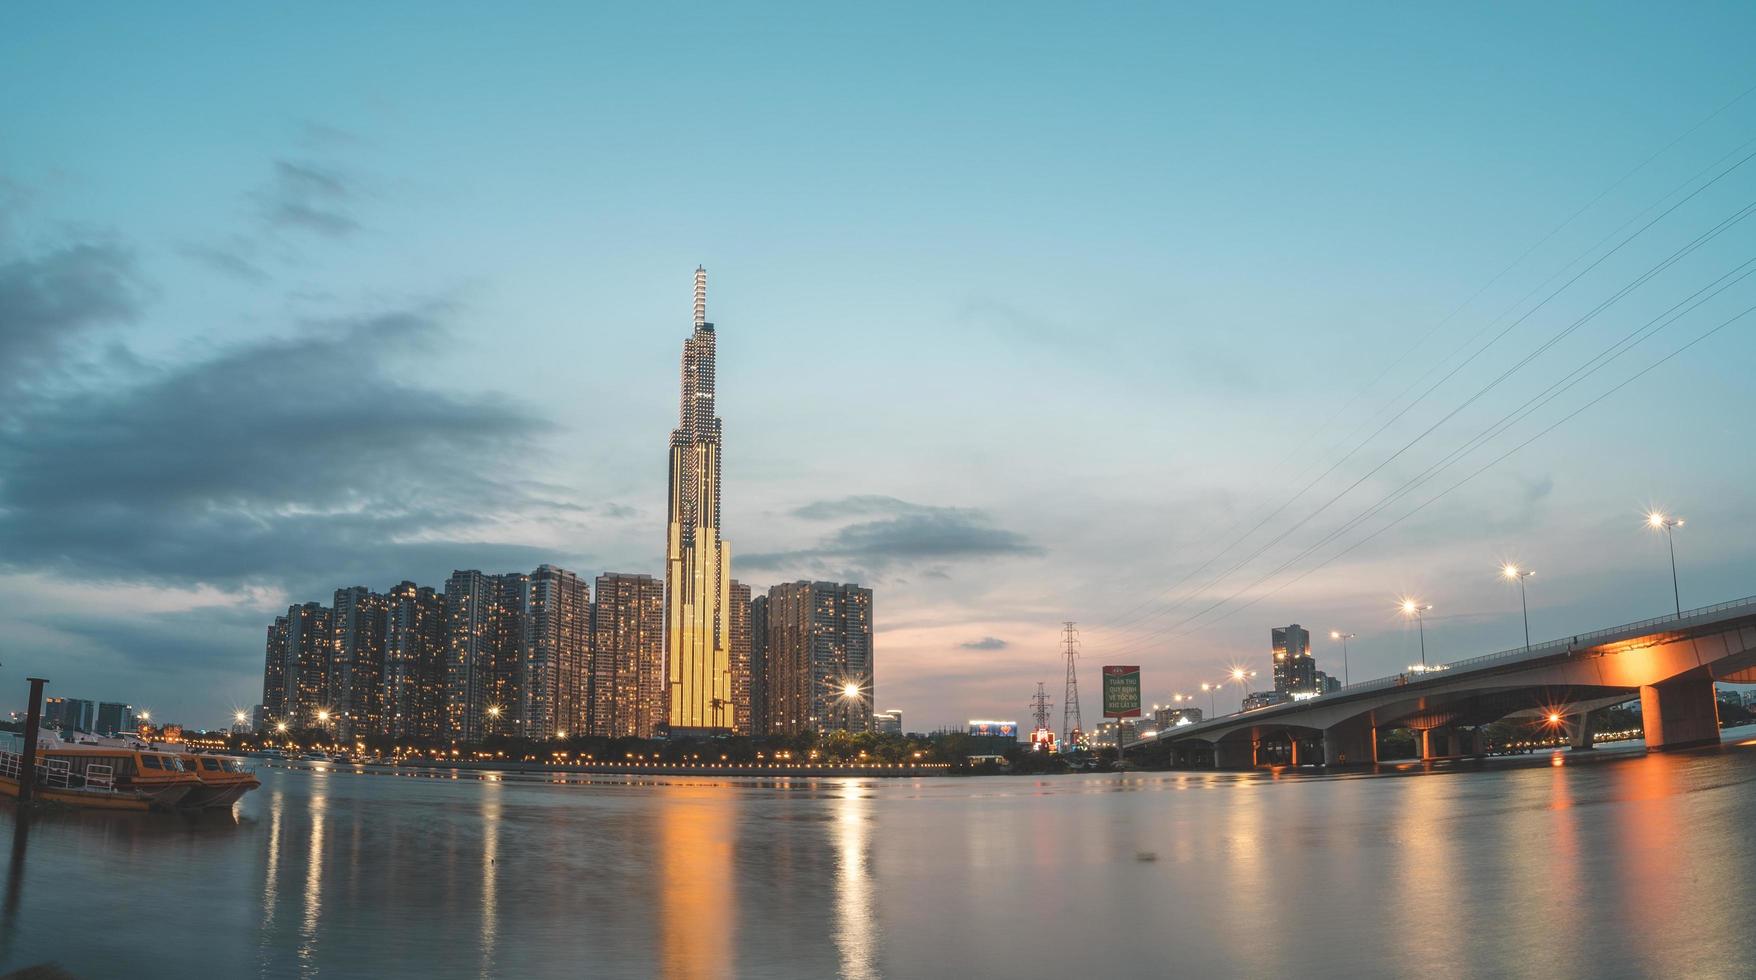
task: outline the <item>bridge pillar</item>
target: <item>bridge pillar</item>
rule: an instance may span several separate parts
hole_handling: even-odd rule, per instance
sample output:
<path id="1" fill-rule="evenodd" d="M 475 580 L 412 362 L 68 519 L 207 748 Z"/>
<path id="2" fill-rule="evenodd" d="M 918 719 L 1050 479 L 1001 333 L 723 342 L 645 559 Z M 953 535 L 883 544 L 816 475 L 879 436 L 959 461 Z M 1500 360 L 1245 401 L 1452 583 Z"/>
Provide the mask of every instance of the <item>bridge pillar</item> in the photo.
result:
<path id="1" fill-rule="evenodd" d="M 1666 750 L 1716 744 L 1720 741 L 1717 705 L 1712 676 L 1704 672 L 1641 688 L 1641 706 L 1645 740 L 1649 749 Z"/>
<path id="2" fill-rule="evenodd" d="M 1474 753 L 1471 736 L 1449 726 L 1420 730 L 1421 740 L 1421 759 L 1426 760 L 1457 757 Z"/>
<path id="3" fill-rule="evenodd" d="M 1377 729 L 1362 719 L 1336 725 L 1324 730 L 1323 739 L 1323 764 L 1332 768 L 1347 766 L 1369 766 L 1377 763 Z"/>
<path id="4" fill-rule="evenodd" d="M 1571 750 L 1590 750 L 1594 748 L 1595 725 L 1589 712 L 1587 712 L 1565 718 L 1564 723 Z"/>
<path id="5" fill-rule="evenodd" d="M 1227 741 L 1222 739 L 1213 743 L 1214 769 L 1249 769 L 1255 766 L 1255 746 L 1253 740 L 1239 740 Z"/>

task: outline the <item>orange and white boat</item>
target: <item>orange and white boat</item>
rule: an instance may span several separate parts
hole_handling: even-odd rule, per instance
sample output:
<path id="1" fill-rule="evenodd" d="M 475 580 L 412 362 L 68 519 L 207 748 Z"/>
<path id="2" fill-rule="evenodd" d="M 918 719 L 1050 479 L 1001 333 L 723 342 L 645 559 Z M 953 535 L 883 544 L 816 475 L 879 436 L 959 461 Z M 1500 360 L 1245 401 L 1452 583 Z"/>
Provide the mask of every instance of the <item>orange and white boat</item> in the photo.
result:
<path id="1" fill-rule="evenodd" d="M 174 809 L 203 785 L 199 776 L 185 768 L 178 753 L 116 745 L 72 745 L 45 740 L 36 753 L 33 795 L 38 800 L 99 809 L 129 810 Z M 0 752 L 0 795 L 18 797 L 23 757 L 18 752 Z"/>
<path id="2" fill-rule="evenodd" d="M 260 780 L 238 760 L 231 757 L 183 752 L 180 758 L 184 768 L 197 776 L 201 785 L 184 798 L 180 806 L 184 808 L 203 807 L 212 808 L 229 807 L 249 791 L 260 787 Z"/>

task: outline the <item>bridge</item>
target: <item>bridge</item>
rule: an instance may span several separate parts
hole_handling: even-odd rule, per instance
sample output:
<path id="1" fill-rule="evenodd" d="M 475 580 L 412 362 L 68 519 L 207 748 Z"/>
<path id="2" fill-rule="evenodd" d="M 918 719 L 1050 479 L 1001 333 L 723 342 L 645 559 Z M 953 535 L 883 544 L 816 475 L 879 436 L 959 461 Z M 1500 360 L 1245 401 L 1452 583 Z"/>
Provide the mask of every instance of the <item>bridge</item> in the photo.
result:
<path id="1" fill-rule="evenodd" d="M 1160 732 L 1156 740 L 1168 747 L 1174 764 L 1238 769 L 1269 765 L 1365 766 L 1376 763 L 1379 730 L 1406 728 L 1418 733 L 1422 760 L 1480 754 L 1478 727 L 1504 719 L 1545 719 L 1564 726 L 1573 748 L 1590 748 L 1593 736 L 1588 712 L 1639 697 L 1647 748 L 1664 751 L 1718 743 L 1720 736 L 1714 682 L 1756 683 L 1756 596 L 1446 664 L 1423 673 L 1402 674 L 1357 684 L 1318 697 L 1246 711 Z"/>

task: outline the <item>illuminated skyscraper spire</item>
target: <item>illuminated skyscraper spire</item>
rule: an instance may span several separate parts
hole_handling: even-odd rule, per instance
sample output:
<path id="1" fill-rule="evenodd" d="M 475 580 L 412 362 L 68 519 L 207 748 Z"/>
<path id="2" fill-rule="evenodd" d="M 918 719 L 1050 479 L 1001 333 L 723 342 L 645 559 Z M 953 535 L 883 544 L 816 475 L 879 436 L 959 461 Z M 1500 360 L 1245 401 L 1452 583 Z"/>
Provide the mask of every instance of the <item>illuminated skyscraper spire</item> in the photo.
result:
<path id="1" fill-rule="evenodd" d="M 706 323 L 706 295 L 707 275 L 704 267 L 698 265 L 695 275 L 694 300 L 694 325 L 697 330 L 701 329 Z"/>

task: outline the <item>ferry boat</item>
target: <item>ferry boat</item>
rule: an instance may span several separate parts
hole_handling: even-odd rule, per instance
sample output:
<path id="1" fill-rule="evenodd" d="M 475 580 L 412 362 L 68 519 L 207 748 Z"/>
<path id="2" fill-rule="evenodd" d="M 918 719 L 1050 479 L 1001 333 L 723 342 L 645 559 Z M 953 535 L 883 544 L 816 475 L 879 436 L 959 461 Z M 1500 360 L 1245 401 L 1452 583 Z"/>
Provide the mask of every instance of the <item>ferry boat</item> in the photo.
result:
<path id="1" fill-rule="evenodd" d="M 237 760 L 229 757 L 185 752 L 180 757 L 185 769 L 196 774 L 202 785 L 184 798 L 181 806 L 185 808 L 198 807 L 218 808 L 229 807 L 247 792 L 260 787 L 260 780 Z"/>
<path id="2" fill-rule="evenodd" d="M 131 810 L 174 809 L 203 784 L 199 776 L 185 768 L 177 753 L 125 746 L 49 744 L 38 748 L 36 782 L 33 793 L 36 799 L 98 809 Z M 18 752 L 0 752 L 0 795 L 18 797 L 23 757 Z"/>

